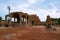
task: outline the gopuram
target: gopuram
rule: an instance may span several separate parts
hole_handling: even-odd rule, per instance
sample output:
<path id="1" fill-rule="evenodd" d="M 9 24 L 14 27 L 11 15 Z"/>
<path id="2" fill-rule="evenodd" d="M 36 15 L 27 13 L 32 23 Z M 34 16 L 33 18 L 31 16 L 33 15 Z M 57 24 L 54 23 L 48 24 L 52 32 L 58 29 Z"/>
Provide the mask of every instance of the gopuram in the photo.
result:
<path id="1" fill-rule="evenodd" d="M 35 25 L 39 25 L 40 23 L 39 17 L 36 15 L 28 15 L 27 13 L 19 12 L 12 12 L 6 15 L 5 16 L 5 20 L 6 24 L 8 24 L 10 26 L 15 27 L 19 27 L 29 25 L 30 26 Z M 13 21 L 12 22 L 12 20 L 13 20 Z"/>

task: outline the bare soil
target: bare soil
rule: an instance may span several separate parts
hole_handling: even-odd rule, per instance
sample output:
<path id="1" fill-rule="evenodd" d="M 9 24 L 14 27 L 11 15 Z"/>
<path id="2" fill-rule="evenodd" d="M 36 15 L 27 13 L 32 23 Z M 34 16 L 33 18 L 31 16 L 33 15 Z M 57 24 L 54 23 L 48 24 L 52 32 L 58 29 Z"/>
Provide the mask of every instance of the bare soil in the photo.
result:
<path id="1" fill-rule="evenodd" d="M 15 27 L 7 28 L 0 28 L 0 40 L 60 40 L 60 28 L 58 27 L 57 26 L 56 31 L 52 31 L 51 29 L 51 31 L 47 31 L 44 27 L 38 26 L 40 27 L 36 26 L 38 27 L 33 27 L 21 28 L 13 28 Z"/>

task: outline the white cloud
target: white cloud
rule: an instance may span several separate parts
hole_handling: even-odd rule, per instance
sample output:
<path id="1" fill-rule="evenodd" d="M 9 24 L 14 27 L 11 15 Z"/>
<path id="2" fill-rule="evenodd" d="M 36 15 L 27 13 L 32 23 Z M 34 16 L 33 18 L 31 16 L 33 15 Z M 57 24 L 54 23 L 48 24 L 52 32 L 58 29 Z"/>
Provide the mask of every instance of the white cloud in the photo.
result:
<path id="1" fill-rule="evenodd" d="M 30 3 L 36 3 L 38 1 L 36 0 L 26 0 Z"/>
<path id="2" fill-rule="evenodd" d="M 11 11 L 21 11 L 29 14 L 37 14 L 42 21 L 45 21 L 46 20 L 46 17 L 47 15 L 50 15 L 51 17 L 57 17 L 57 18 L 60 17 L 60 12 L 57 12 L 58 11 L 58 8 L 55 5 L 54 3 L 49 3 L 49 5 L 51 5 L 52 7 L 51 9 L 48 9 L 46 10 L 47 9 L 35 8 L 36 10 L 33 9 L 29 9 L 28 7 L 31 7 L 32 4 L 35 4 L 37 1 L 43 2 L 44 0 L 28 0 L 27 4 L 26 2 L 19 4 L 15 6 L 11 5 Z M 5 11 L 6 10 L 6 7 L 5 7 L 5 9 L 3 8 L 3 11 Z M 7 6 L 3 4 L 4 6 Z M 28 8 L 28 9 L 27 9 Z M 1 10 L 0 10 L 1 11 Z M 6 14 L 6 13 L 5 13 Z"/>
<path id="3" fill-rule="evenodd" d="M 30 14 L 37 14 L 42 21 L 45 21 L 46 20 L 46 16 L 49 15 L 54 18 L 54 17 L 58 17 L 56 18 L 60 17 L 59 14 L 60 16 L 60 12 L 56 12 L 58 11 L 58 8 L 57 7 L 52 5 L 53 7 L 52 8 L 54 9 L 49 9 L 47 10 L 39 8 L 34 8 L 37 10 L 31 9 L 25 9 L 31 5 L 25 4 L 27 5 L 22 5 L 18 6 L 12 10 L 13 12 L 13 10 L 16 11 L 20 11 Z M 56 8 L 53 8 L 54 7 Z"/>
<path id="4" fill-rule="evenodd" d="M 30 6 L 30 4 L 26 3 L 22 3 L 22 4 L 17 6 L 17 8 L 26 8 Z"/>
<path id="5" fill-rule="evenodd" d="M 46 0 L 26 0 L 31 4 L 33 4 L 39 2 L 44 2 Z"/>

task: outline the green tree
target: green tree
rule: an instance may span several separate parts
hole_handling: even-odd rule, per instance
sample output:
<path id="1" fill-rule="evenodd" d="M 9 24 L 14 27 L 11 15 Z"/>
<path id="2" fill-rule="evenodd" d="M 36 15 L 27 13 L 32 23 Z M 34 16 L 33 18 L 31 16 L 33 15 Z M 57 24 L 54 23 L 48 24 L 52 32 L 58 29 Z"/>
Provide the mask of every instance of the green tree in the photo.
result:
<path id="1" fill-rule="evenodd" d="M 2 20 L 2 17 L 0 17 L 0 24 Z"/>
<path id="2" fill-rule="evenodd" d="M 58 24 L 60 24 L 60 18 L 58 18 Z"/>
<path id="3" fill-rule="evenodd" d="M 58 21 L 58 19 L 56 18 L 51 18 L 52 21 Z"/>

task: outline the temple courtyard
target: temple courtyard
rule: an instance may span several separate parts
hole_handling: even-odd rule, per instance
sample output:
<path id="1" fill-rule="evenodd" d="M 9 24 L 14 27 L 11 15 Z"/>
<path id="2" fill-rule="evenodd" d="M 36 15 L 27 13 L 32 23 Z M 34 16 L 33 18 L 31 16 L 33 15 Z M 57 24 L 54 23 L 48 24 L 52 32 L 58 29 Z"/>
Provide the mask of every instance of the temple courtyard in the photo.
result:
<path id="1" fill-rule="evenodd" d="M 4 27 L 1 27 L 0 30 L 0 40 L 60 40 L 60 27 L 59 27 L 51 26 L 54 28 L 55 27 L 57 29 L 55 31 L 49 30 L 51 31 L 46 30 L 45 27 L 46 26 L 33 26 L 29 27 L 22 28 L 16 27 L 6 27 L 8 28 Z"/>

